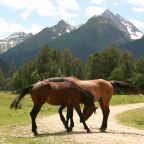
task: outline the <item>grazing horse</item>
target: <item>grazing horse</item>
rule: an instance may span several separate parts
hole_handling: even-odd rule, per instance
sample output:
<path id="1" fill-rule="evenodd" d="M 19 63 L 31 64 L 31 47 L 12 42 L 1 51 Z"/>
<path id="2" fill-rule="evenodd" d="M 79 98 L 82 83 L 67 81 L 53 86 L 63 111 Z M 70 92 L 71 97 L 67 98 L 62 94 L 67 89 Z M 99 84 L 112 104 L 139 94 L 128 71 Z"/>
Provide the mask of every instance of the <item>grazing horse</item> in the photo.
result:
<path id="1" fill-rule="evenodd" d="M 74 127 L 73 116 L 73 107 L 67 107 L 67 112 L 66 119 L 65 121 L 65 118 L 62 113 L 63 109 L 66 108 L 66 106 L 62 105 L 64 106 L 60 106 L 59 110 L 58 110 L 60 117 L 61 120 L 67 131 L 67 132 L 71 132 L 73 127 Z M 53 82 L 62 82 L 66 81 L 66 78 L 64 77 L 52 77 L 54 78 L 50 78 L 46 79 L 46 81 Z M 77 85 L 75 85 L 75 83 L 70 82 L 73 84 L 79 89 L 81 89 L 82 92 L 89 97 L 89 96 L 94 97 L 89 92 L 82 88 Z M 92 108 L 93 110 L 94 111 L 91 111 L 95 113 L 97 108 L 96 109 L 95 104 L 91 109 L 88 105 L 84 105 L 84 110 L 85 108 L 88 112 L 90 109 L 90 112 Z M 70 126 L 68 126 L 69 122 L 70 119 Z"/>
<path id="2" fill-rule="evenodd" d="M 32 111 L 31 110 L 30 114 L 32 121 L 32 131 L 35 135 L 39 134 L 37 132 L 37 126 L 35 120 L 37 115 L 41 108 L 44 103 L 48 103 L 52 105 L 57 105 L 66 106 L 71 109 L 72 108 L 74 107 L 76 110 L 80 118 L 80 121 L 83 123 L 84 127 L 87 131 L 88 132 L 90 132 L 90 130 L 87 126 L 84 120 L 80 107 L 80 103 L 83 103 L 85 106 L 86 107 L 91 110 L 92 109 L 95 107 L 94 104 L 93 97 L 88 93 L 87 95 L 85 92 L 72 82 L 65 80 L 63 82 L 62 78 L 61 80 L 56 79 L 58 80 L 46 80 L 40 81 L 32 85 L 26 87 L 21 90 L 19 95 L 15 98 L 10 107 L 13 108 L 17 109 L 20 101 L 26 94 L 30 93 L 34 104 Z M 55 82 L 55 81 L 59 81 L 59 82 Z"/>
<path id="3" fill-rule="evenodd" d="M 75 84 L 80 87 L 84 90 L 91 94 L 93 97 L 94 101 L 98 101 L 100 105 L 103 115 L 102 126 L 101 124 L 100 131 L 103 132 L 106 130 L 107 126 L 108 117 L 110 112 L 109 105 L 111 98 L 114 92 L 114 91 L 117 87 L 121 89 L 125 89 L 134 93 L 138 93 L 139 92 L 136 88 L 136 87 L 130 84 L 124 82 L 114 81 L 107 81 L 103 79 L 87 80 L 80 80 L 73 76 L 69 76 L 71 77 L 66 77 L 65 80 L 67 80 Z M 93 112 L 92 109 L 87 108 L 85 107 L 83 111 L 83 116 L 85 121 L 90 117 Z M 67 119 L 71 119 L 72 122 L 72 115 L 70 115 L 72 110 L 69 111 L 71 112 L 67 112 Z M 63 109 L 63 107 L 60 107 L 60 109 Z M 61 112 L 60 116 L 62 114 L 62 110 Z"/>

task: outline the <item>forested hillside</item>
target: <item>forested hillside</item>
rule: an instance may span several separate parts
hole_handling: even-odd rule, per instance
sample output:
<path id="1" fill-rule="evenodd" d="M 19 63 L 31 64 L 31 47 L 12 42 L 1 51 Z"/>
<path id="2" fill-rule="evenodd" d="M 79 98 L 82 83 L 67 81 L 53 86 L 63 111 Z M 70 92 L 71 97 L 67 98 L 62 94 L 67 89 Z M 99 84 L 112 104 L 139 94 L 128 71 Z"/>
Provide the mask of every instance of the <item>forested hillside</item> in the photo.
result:
<path id="1" fill-rule="evenodd" d="M 101 51 L 97 52 L 89 57 L 88 63 L 85 64 L 80 60 L 74 57 L 69 50 L 65 49 L 63 52 L 56 49 L 52 49 L 47 47 L 49 46 L 44 46 L 40 53 L 34 60 L 27 63 L 21 66 L 13 75 L 11 80 L 13 89 L 18 89 L 24 86 L 32 84 L 41 79 L 41 78 L 44 79 L 52 77 L 63 77 L 72 75 L 77 77 L 81 79 L 94 79 L 101 78 L 109 80 L 117 80 L 124 81 L 135 84 L 143 89 L 144 85 L 144 57 L 140 59 L 137 60 L 133 58 L 132 54 L 125 50 L 120 49 L 115 46 L 116 45 L 111 45 L 105 49 Z"/>
<path id="2" fill-rule="evenodd" d="M 138 58 L 144 55 L 144 35 L 142 38 L 134 41 L 128 42 L 119 46 L 122 48 L 124 48 L 130 51 L 134 54 L 135 58 Z"/>

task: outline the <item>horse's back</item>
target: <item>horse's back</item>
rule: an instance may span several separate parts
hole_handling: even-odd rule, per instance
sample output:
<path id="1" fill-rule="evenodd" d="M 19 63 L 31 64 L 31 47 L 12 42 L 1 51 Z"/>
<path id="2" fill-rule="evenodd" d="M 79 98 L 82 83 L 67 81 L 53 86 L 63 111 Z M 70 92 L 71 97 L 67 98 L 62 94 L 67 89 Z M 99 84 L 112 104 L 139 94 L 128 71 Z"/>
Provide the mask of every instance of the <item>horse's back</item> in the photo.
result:
<path id="1" fill-rule="evenodd" d="M 100 97 L 104 96 L 102 97 L 111 97 L 113 93 L 113 87 L 111 83 L 111 82 L 108 81 L 103 79 L 87 80 L 80 80 L 75 77 L 71 76 L 69 77 L 67 77 L 67 79 L 82 87 L 90 92 L 92 92 L 90 93 L 94 96 L 94 100 L 97 101 Z"/>
<path id="2" fill-rule="evenodd" d="M 40 81 L 34 84 L 33 90 L 32 90 L 34 98 L 33 99 L 33 100 L 36 99 L 39 101 L 41 100 L 53 105 L 73 105 L 74 102 L 77 101 L 79 102 L 81 100 L 80 95 L 81 95 L 80 91 L 73 86 L 69 81 L 61 81 L 57 82 L 44 80 L 45 81 Z"/>
<path id="3" fill-rule="evenodd" d="M 113 94 L 113 87 L 110 81 L 109 81 L 102 79 L 97 79 L 96 81 L 95 79 L 95 84 L 96 82 L 99 86 L 101 93 L 105 92 L 106 93 Z"/>

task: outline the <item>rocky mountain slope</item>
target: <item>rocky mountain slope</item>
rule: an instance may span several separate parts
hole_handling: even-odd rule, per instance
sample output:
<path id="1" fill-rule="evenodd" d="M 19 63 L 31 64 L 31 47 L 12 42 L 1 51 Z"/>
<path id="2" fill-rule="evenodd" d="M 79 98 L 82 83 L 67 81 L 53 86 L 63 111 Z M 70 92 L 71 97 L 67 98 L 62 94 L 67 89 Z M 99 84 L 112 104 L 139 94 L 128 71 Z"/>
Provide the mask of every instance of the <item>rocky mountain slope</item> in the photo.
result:
<path id="1" fill-rule="evenodd" d="M 31 34 L 27 34 L 23 32 L 17 32 L 13 33 L 9 36 L 7 38 L 3 39 L 0 40 L 0 53 L 6 52 L 7 50 L 13 47 L 22 42 L 31 36 L 33 35 Z"/>
<path id="2" fill-rule="evenodd" d="M 18 66 L 25 62 L 27 60 L 34 58 L 38 53 L 42 47 L 43 45 L 48 44 L 49 47 L 52 48 L 62 49 L 67 48 L 71 50 L 73 54 L 84 61 L 86 61 L 89 55 L 101 49 L 105 48 L 109 45 L 114 43 L 115 44 L 119 45 L 133 41 L 142 37 L 143 33 L 139 30 L 130 22 L 124 18 L 117 14 L 113 14 L 110 10 L 105 10 L 104 13 L 98 16 L 94 16 L 90 18 L 87 22 L 79 27 L 75 27 L 62 20 L 52 27 L 48 27 L 43 29 L 43 30 L 20 43 L 16 45 L 16 46 L 4 53 L 0 55 L 0 59 L 1 58 L 8 63 L 12 61 Z"/>

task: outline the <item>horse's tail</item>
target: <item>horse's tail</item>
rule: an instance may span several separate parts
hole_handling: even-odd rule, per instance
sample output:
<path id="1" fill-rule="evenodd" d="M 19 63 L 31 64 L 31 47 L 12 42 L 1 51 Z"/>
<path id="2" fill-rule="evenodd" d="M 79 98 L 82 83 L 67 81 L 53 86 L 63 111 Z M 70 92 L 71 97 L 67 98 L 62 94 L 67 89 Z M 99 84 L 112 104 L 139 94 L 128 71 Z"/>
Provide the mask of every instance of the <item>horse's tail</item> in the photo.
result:
<path id="1" fill-rule="evenodd" d="M 111 83 L 115 90 L 118 88 L 118 89 L 124 93 L 137 94 L 141 93 L 139 92 L 141 91 L 137 88 L 139 87 L 135 87 L 137 86 L 124 82 L 118 81 L 113 80 L 115 81 L 111 81 Z"/>
<path id="2" fill-rule="evenodd" d="M 24 88 L 19 91 L 20 93 L 13 101 L 10 106 L 10 108 L 14 108 L 17 109 L 19 104 L 19 103 L 24 96 L 29 93 L 30 93 L 31 88 L 32 90 L 33 85 L 29 85 L 31 86 L 28 86 Z"/>

